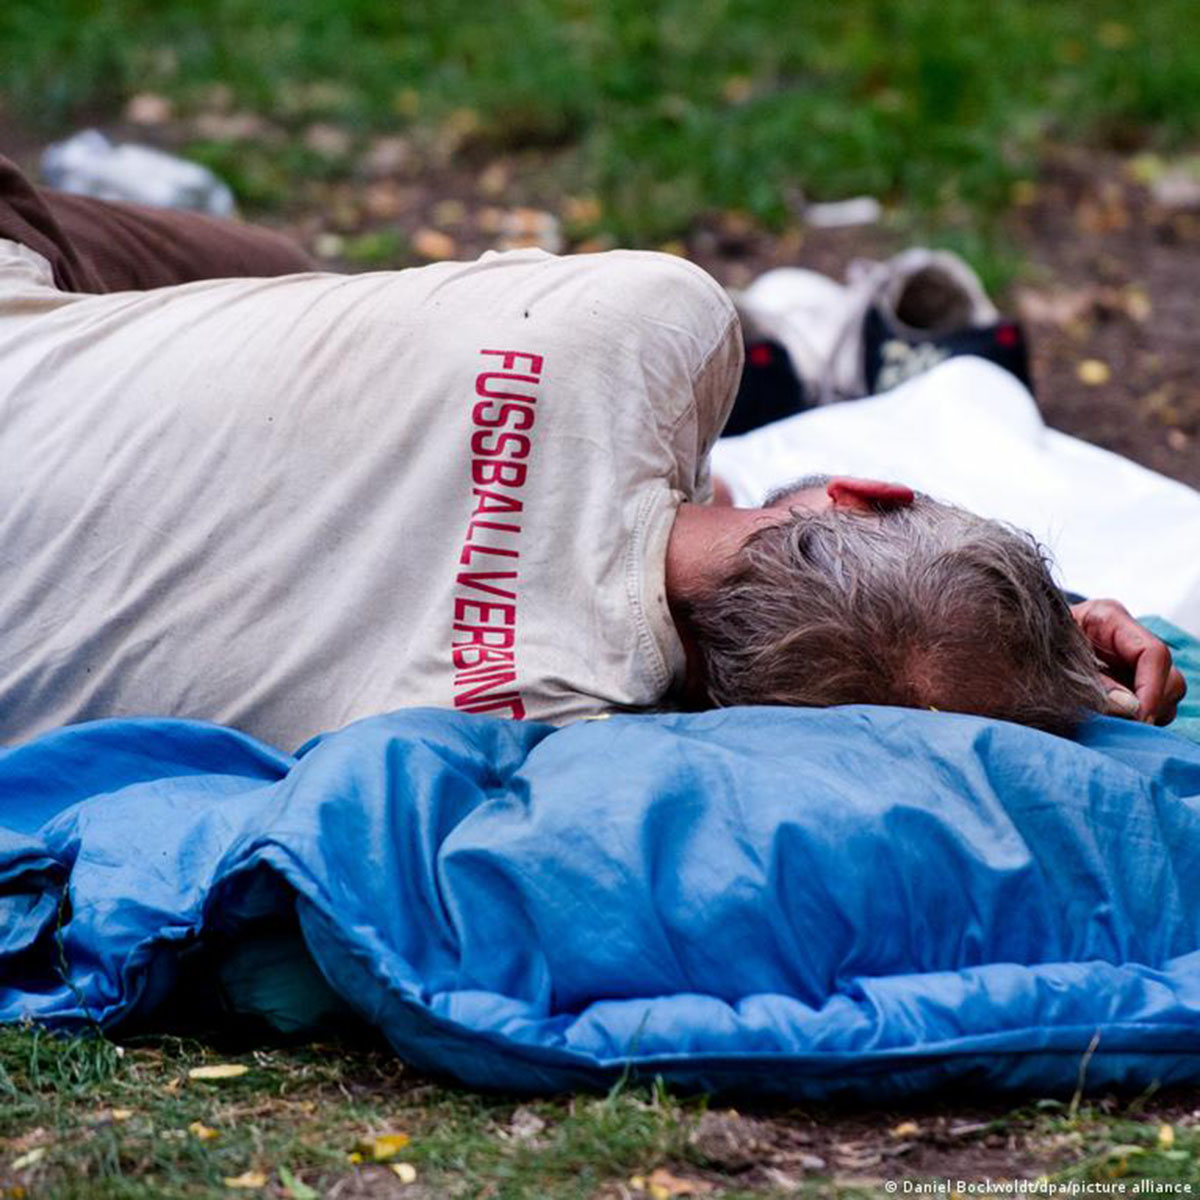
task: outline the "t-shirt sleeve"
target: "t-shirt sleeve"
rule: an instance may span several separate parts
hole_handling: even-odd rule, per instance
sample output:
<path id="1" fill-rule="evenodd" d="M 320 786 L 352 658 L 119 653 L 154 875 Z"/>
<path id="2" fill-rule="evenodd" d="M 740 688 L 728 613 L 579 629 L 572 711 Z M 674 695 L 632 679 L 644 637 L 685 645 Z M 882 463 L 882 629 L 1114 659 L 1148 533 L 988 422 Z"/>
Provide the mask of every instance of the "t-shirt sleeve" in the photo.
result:
<path id="1" fill-rule="evenodd" d="M 735 398 L 743 360 L 743 345 L 737 314 L 725 290 L 697 265 L 667 254 L 648 252 L 617 252 L 606 256 L 604 285 L 597 298 L 597 308 L 607 319 L 607 343 L 620 346 L 640 384 L 616 402 L 646 404 L 645 421 L 670 446 L 676 469 L 670 482 L 687 500 L 705 501 L 711 497 L 711 475 L 707 458 L 728 417 Z"/>

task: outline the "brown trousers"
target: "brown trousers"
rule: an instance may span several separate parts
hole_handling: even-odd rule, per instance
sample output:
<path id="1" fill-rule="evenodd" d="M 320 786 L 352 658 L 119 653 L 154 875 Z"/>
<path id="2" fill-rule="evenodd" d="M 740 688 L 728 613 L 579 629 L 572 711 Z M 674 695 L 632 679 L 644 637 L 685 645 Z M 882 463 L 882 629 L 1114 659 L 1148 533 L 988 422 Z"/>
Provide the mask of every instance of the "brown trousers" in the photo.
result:
<path id="1" fill-rule="evenodd" d="M 57 286 L 66 291 L 94 293 L 148 289 L 210 278 L 280 275 L 314 270 L 314 263 L 300 248 L 281 235 L 268 230 L 180 211 L 113 203 L 34 187 L 12 162 L 0 155 L 0 237 L 25 245 L 49 260 Z"/>

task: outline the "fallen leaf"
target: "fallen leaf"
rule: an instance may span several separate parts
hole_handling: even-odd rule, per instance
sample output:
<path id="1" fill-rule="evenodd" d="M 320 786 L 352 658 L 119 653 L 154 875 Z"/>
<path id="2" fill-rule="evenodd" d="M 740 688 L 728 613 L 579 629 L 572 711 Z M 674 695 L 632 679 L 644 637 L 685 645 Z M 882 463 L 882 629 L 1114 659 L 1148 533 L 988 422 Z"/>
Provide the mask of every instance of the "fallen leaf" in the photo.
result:
<path id="1" fill-rule="evenodd" d="M 346 241 L 341 235 L 330 232 L 319 233 L 312 244 L 314 252 L 320 258 L 337 258 L 342 252 Z"/>
<path id="2" fill-rule="evenodd" d="M 697 1196 L 712 1193 L 715 1185 L 705 1180 L 676 1177 L 664 1168 L 657 1168 L 649 1176 L 635 1175 L 628 1180 L 630 1188 L 648 1193 L 654 1200 L 669 1200 L 677 1196 Z"/>
<path id="3" fill-rule="evenodd" d="M 356 1165 L 363 1163 L 363 1154 L 357 1151 L 352 1151 L 347 1156 L 348 1161 L 352 1164 Z"/>
<path id="4" fill-rule="evenodd" d="M 374 1160 L 378 1162 L 388 1160 L 395 1157 L 401 1150 L 408 1146 L 411 1140 L 409 1135 L 402 1132 L 375 1135 L 361 1143 L 361 1148 L 365 1153 L 369 1153 Z"/>
<path id="5" fill-rule="evenodd" d="M 502 161 L 496 161 L 489 164 L 480 174 L 477 182 L 480 191 L 489 196 L 499 196 L 508 189 L 511 183 L 512 173 L 510 165 Z"/>
<path id="6" fill-rule="evenodd" d="M 213 1081 L 237 1078 L 245 1075 L 250 1071 L 248 1067 L 242 1064 L 224 1063 L 226 1064 L 215 1064 L 191 1068 L 188 1072 L 188 1077 L 194 1080 Z"/>
<path id="7" fill-rule="evenodd" d="M 1149 296 L 1146 291 L 1134 285 L 1125 289 L 1123 296 L 1125 313 L 1133 320 L 1143 324 L 1153 314 L 1153 307 Z"/>
<path id="8" fill-rule="evenodd" d="M 10 1169 L 14 1171 L 21 1171 L 35 1165 L 45 1157 L 46 1151 L 46 1147 L 37 1147 L 30 1150 L 13 1161 Z"/>
<path id="9" fill-rule="evenodd" d="M 219 1131 L 206 1125 L 199 1121 L 194 1121 L 188 1126 L 188 1130 L 193 1136 L 202 1141 L 208 1141 L 216 1139 L 220 1136 Z"/>
<path id="10" fill-rule="evenodd" d="M 890 1135 L 895 1138 L 905 1138 L 919 1135 L 920 1131 L 919 1125 L 915 1122 L 910 1120 L 901 1123 L 890 1130 Z"/>
<path id="11" fill-rule="evenodd" d="M 425 227 L 416 231 L 412 238 L 412 248 L 420 256 L 429 260 L 444 260 L 454 258 L 458 252 L 458 247 L 454 238 L 440 231 Z"/>
<path id="12" fill-rule="evenodd" d="M 1080 381 L 1088 386 L 1102 386 L 1111 380 L 1111 370 L 1105 362 L 1097 359 L 1084 359 L 1077 364 L 1076 373 Z"/>
<path id="13" fill-rule="evenodd" d="M 255 1189 L 265 1187 L 268 1179 L 265 1174 L 259 1171 L 248 1170 L 240 1175 L 233 1177 L 223 1177 L 223 1183 L 227 1188 L 236 1189 Z"/>
<path id="14" fill-rule="evenodd" d="M 1160 156 L 1152 153 L 1144 153 L 1134 156 L 1126 165 L 1126 172 L 1133 181 L 1144 186 L 1148 186 L 1163 175 L 1166 169 L 1166 164 Z"/>
<path id="15" fill-rule="evenodd" d="M 657 1189 L 661 1189 L 661 1194 L 666 1197 L 704 1195 L 714 1191 L 714 1184 L 704 1180 L 677 1177 L 663 1168 L 659 1168 L 652 1172 L 647 1181 L 652 1194 L 658 1195 Z"/>
<path id="16" fill-rule="evenodd" d="M 151 126 L 164 124 L 171 120 L 173 113 L 173 105 L 169 99 L 161 95 L 153 93 L 139 93 L 131 98 L 126 106 L 125 113 L 126 119 L 134 124 Z"/>
<path id="17" fill-rule="evenodd" d="M 415 1182 L 417 1178 L 417 1170 L 411 1163 L 405 1162 L 391 1164 L 391 1169 L 403 1184 L 411 1184 Z"/>
<path id="18" fill-rule="evenodd" d="M 1169 1124 L 1162 1124 L 1158 1131 L 1157 1137 L 1158 1145 L 1164 1149 L 1168 1149 L 1172 1148 L 1175 1142 L 1175 1132 L 1173 1126 Z"/>
<path id="19" fill-rule="evenodd" d="M 121 1122 L 129 1120 L 134 1114 L 133 1110 L 121 1108 L 111 1108 L 108 1114 L 112 1122 Z"/>

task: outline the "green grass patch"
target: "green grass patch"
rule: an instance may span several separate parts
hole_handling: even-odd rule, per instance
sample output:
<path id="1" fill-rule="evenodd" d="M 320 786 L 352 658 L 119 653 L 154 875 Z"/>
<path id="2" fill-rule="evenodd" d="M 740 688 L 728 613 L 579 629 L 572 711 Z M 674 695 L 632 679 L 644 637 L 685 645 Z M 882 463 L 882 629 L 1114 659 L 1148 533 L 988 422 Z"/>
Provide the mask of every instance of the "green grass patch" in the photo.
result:
<path id="1" fill-rule="evenodd" d="M 101 1038 L 57 1039 L 33 1029 L 0 1028 L 0 1196 L 76 1198 L 224 1197 L 259 1194 L 312 1200 L 312 1194 L 400 1195 L 398 1166 L 420 1197 L 488 1196 L 494 1200 L 570 1200 L 640 1194 L 629 1181 L 659 1171 L 708 1185 L 713 1200 L 789 1195 L 756 1167 L 772 1167 L 770 1137 L 757 1165 L 715 1160 L 696 1136 L 708 1107 L 703 1100 L 679 1100 L 660 1088 L 616 1088 L 611 1095 L 528 1101 L 468 1093 L 414 1076 L 386 1051 L 322 1045 L 234 1052 L 179 1038 L 138 1039 L 120 1047 Z M 1193 1118 L 1169 1117 L 1153 1097 L 1128 1104 L 1047 1102 L 970 1117 L 979 1138 L 1014 1142 L 1022 1148 L 1020 1173 L 1065 1183 L 1126 1181 L 1128 1195 L 1138 1180 L 1200 1189 L 1200 1132 Z M 837 1198 L 877 1194 L 879 1189 L 837 1165 L 842 1142 L 894 1146 L 898 1136 L 947 1146 L 933 1119 L 917 1113 L 909 1131 L 893 1129 L 898 1117 L 880 1113 L 873 1134 L 861 1114 L 811 1109 L 755 1117 L 756 1139 L 774 1122 L 802 1121 L 809 1148 L 827 1157 L 827 1168 L 803 1175 L 801 1195 Z M 888 1159 L 865 1173 L 868 1177 L 978 1179 L 996 1172 L 973 1167 L 971 1143 L 961 1139 L 962 1158 L 948 1156 L 929 1178 L 904 1171 L 904 1159 Z M 236 1077 L 207 1081 L 191 1077 L 192 1068 L 218 1063 L 246 1068 Z M 785 1130 L 775 1145 L 785 1151 L 793 1144 Z M 251 1184 L 231 1189 L 229 1179 Z"/>
<path id="2" fill-rule="evenodd" d="M 434 1196 L 478 1195 L 485 1187 L 496 1200 L 556 1200 L 589 1195 L 606 1182 L 684 1155 L 700 1105 L 681 1106 L 659 1091 L 642 1091 L 526 1104 L 442 1088 L 411 1076 L 387 1053 L 321 1046 L 227 1054 L 181 1039 L 145 1040 L 120 1048 L 98 1037 L 62 1041 L 34 1030 L 0 1029 L 0 1197 L 24 1187 L 27 1195 L 96 1200 L 132 1197 L 227 1197 L 238 1193 L 224 1181 L 262 1175 L 266 1182 L 241 1194 L 261 1194 L 266 1186 L 325 1195 L 347 1176 L 385 1173 L 405 1162 Z M 191 1068 L 218 1061 L 248 1067 L 239 1077 L 205 1082 L 189 1077 Z M 399 1133 L 410 1139 L 404 1146 L 383 1139 Z"/>
<path id="3" fill-rule="evenodd" d="M 1048 4 L 1041 0 L 852 0 L 820 5 L 781 0 L 624 0 L 519 0 L 492 8 L 457 0 L 421 5 L 374 0 L 216 0 L 199 8 L 187 0 L 10 1 L 0 9 L 0 92 L 21 118 L 58 133 L 99 112 L 115 113 L 129 95 L 149 89 L 172 96 L 185 112 L 205 108 L 217 83 L 228 89 L 234 102 L 290 127 L 328 119 L 359 133 L 407 128 L 431 146 L 469 110 L 474 124 L 459 154 L 481 159 L 529 147 L 557 157 L 561 187 L 600 197 L 606 229 L 623 241 L 644 243 L 674 235 L 708 209 L 740 209 L 775 227 L 794 216 L 797 189 L 816 199 L 866 192 L 914 208 L 928 225 L 988 234 L 1015 181 L 1033 170 L 1044 138 L 1086 139 L 1120 147 L 1179 145 L 1200 133 L 1200 55 L 1191 0 L 1161 0 L 1133 8 L 1116 0 Z M 282 190 L 272 168 L 220 158 L 211 148 L 202 155 L 229 174 L 248 207 L 269 206 Z M 302 172 L 337 169 L 277 153 L 279 169 Z"/>

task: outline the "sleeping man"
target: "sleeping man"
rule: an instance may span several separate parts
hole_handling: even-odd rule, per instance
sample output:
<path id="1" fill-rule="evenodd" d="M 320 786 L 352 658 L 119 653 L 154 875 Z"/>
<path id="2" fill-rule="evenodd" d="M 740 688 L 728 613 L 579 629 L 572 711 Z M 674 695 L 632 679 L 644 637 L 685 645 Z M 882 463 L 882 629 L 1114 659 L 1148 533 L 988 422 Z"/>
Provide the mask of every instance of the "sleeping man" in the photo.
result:
<path id="1" fill-rule="evenodd" d="M 550 722 L 668 706 L 894 704 L 985 714 L 1067 732 L 1088 709 L 1117 708 L 1148 722 L 1169 722 L 1185 687 L 1164 646 L 1113 601 L 1068 606 L 1031 538 L 891 483 L 835 477 L 804 480 L 755 510 L 713 504 L 708 456 L 736 392 L 742 352 L 736 317 L 724 292 L 698 268 L 669 256 L 632 252 L 557 258 L 533 250 L 358 277 L 317 273 L 278 237 L 199 218 L 39 193 L 0 159 L 0 741 L 16 742 L 68 721 L 144 714 L 217 720 L 287 748 L 360 717 L 414 704 Z"/>

